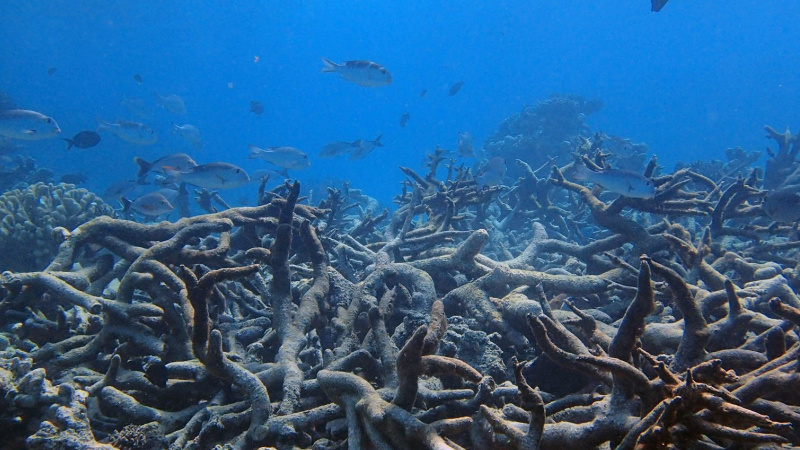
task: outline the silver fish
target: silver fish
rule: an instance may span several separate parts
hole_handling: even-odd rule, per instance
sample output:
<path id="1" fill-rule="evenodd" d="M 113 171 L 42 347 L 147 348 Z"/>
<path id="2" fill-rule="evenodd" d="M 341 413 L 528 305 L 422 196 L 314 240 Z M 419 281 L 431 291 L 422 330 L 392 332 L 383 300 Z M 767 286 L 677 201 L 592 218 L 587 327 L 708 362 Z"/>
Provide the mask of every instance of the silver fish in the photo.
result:
<path id="1" fill-rule="evenodd" d="M 123 197 L 127 197 L 134 191 L 139 187 L 143 185 L 134 180 L 127 180 L 113 183 L 107 187 L 103 193 L 104 198 L 119 199 Z"/>
<path id="2" fill-rule="evenodd" d="M 131 201 L 123 197 L 121 199 L 123 206 L 123 212 L 131 210 L 147 216 L 153 217 L 172 212 L 175 208 L 166 197 L 160 192 L 156 191 L 142 195 Z"/>
<path id="3" fill-rule="evenodd" d="M 762 208 L 769 218 L 778 222 L 791 223 L 800 220 L 800 185 L 789 185 L 771 192 L 765 197 Z"/>
<path id="4" fill-rule="evenodd" d="M 152 117 L 153 108 L 149 105 L 143 100 L 138 98 L 129 98 L 123 95 L 123 99 L 120 104 L 125 107 L 130 113 L 136 116 L 141 119 L 147 119 Z"/>
<path id="5" fill-rule="evenodd" d="M 385 68 L 371 61 L 346 61 L 342 64 L 335 63 L 325 58 L 321 58 L 324 65 L 321 71 L 338 73 L 344 79 L 353 83 L 366 87 L 376 87 L 388 85 L 392 82 L 392 77 L 389 71 Z"/>
<path id="6" fill-rule="evenodd" d="M 5 110 L 0 113 L 0 136 L 4 136 L 10 138 L 24 140 L 37 140 L 53 138 L 57 137 L 61 130 L 55 120 L 38 112 L 27 110 Z"/>
<path id="7" fill-rule="evenodd" d="M 245 184 L 250 181 L 248 174 L 241 168 L 232 164 L 221 162 L 213 162 L 194 167 L 185 171 L 179 171 L 169 167 L 163 167 L 169 182 L 178 183 L 186 183 L 199 187 L 209 189 L 221 189 L 234 188 Z"/>
<path id="8" fill-rule="evenodd" d="M 155 92 L 156 99 L 156 103 L 160 106 L 177 115 L 182 115 L 186 113 L 186 109 L 185 104 L 183 100 L 180 96 L 174 94 L 170 94 L 166 96 L 162 96 L 157 92 Z"/>
<path id="9" fill-rule="evenodd" d="M 366 158 L 376 147 L 383 147 L 383 145 L 380 141 L 382 137 L 382 133 L 374 140 L 358 140 L 352 143 L 352 148 L 349 160 L 358 160 Z"/>
<path id="10" fill-rule="evenodd" d="M 155 144 L 158 139 L 156 132 L 151 128 L 139 122 L 119 121 L 113 123 L 109 123 L 102 120 L 98 120 L 98 126 L 97 131 L 107 131 L 121 139 L 132 144 L 145 146 Z"/>
<path id="11" fill-rule="evenodd" d="M 466 131 L 467 132 L 458 132 L 458 146 L 459 156 L 467 158 L 471 158 L 475 156 L 474 151 L 473 142 L 473 138 L 470 132 Z"/>
<path id="12" fill-rule="evenodd" d="M 330 158 L 342 155 L 350 151 L 353 147 L 353 143 L 344 141 L 338 141 L 332 143 L 326 144 L 321 150 L 318 155 L 321 158 Z"/>
<path id="13" fill-rule="evenodd" d="M 189 124 L 182 125 L 178 125 L 173 123 L 173 132 L 177 133 L 186 140 L 192 145 L 194 149 L 201 149 L 203 145 L 201 134 L 199 129 L 193 125 Z"/>
<path id="14" fill-rule="evenodd" d="M 476 183 L 479 191 L 487 187 L 498 185 L 504 176 L 506 171 L 506 162 L 504 158 L 500 157 L 493 157 L 484 165 L 475 178 Z"/>
<path id="15" fill-rule="evenodd" d="M 578 181 L 588 181 L 599 185 L 603 187 L 607 190 L 620 195 L 633 198 L 647 199 L 655 197 L 655 186 L 653 181 L 639 173 L 627 170 L 617 169 L 607 169 L 595 172 L 581 164 L 577 166 L 572 178 Z"/>
<path id="16" fill-rule="evenodd" d="M 263 159 L 277 166 L 293 170 L 303 169 L 310 166 L 311 162 L 307 154 L 297 148 L 291 147 L 270 147 L 263 149 L 250 144 L 250 150 L 249 159 Z"/>
<path id="17" fill-rule="evenodd" d="M 164 173 L 164 167 L 168 167 L 179 172 L 187 171 L 199 165 L 187 154 L 183 153 L 176 153 L 161 157 L 152 162 L 146 161 L 136 156 L 134 160 L 139 167 L 139 171 L 136 177 L 141 181 L 150 173 Z"/>

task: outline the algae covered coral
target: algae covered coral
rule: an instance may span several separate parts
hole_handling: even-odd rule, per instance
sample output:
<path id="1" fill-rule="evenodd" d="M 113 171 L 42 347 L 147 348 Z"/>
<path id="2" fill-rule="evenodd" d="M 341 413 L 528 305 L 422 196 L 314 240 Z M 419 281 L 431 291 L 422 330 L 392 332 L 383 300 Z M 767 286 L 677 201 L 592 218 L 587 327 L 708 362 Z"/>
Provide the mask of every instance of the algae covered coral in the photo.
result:
<path id="1" fill-rule="evenodd" d="M 260 192 L 259 206 L 235 208 L 169 223 L 143 224 L 101 216 L 62 233 L 64 239 L 51 263 L 42 271 L 6 271 L 2 277 L 2 434 L 12 442 L 42 449 L 46 440 L 83 448 L 131 448 L 146 442 L 156 448 L 408 448 L 458 449 L 463 448 L 771 448 L 777 445 L 800 445 L 797 392 L 800 345 L 794 330 L 800 319 L 796 226 L 773 222 L 764 214 L 761 172 L 730 161 L 725 176 L 707 175 L 688 167 L 662 174 L 653 158 L 643 171 L 657 185 L 654 198 L 628 198 L 577 184 L 566 177 L 579 163 L 599 170 L 607 165 L 608 147 L 597 134 L 566 149 L 569 162 L 535 168 L 518 159 L 519 179 L 478 189 L 473 172 L 437 153 L 430 155 L 426 174 L 401 167 L 407 178 L 394 211 L 379 212 L 357 189 L 331 189 L 317 207 L 303 202 L 298 181 Z"/>

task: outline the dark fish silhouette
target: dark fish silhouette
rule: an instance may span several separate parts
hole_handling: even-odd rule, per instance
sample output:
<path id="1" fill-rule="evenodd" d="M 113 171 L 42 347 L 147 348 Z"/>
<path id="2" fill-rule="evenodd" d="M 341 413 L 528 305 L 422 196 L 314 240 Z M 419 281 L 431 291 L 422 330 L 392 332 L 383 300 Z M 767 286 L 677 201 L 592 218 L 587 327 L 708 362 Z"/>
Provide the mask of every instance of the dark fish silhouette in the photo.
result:
<path id="1" fill-rule="evenodd" d="M 464 82 L 462 81 L 458 81 L 450 87 L 449 92 L 449 96 L 453 96 L 457 94 L 461 89 L 464 84 Z"/>
<path id="2" fill-rule="evenodd" d="M 63 138 L 68 144 L 67 150 L 73 147 L 84 149 L 94 147 L 100 142 L 101 138 L 96 132 L 92 131 L 81 131 L 75 135 L 72 139 Z"/>
<path id="3" fill-rule="evenodd" d="M 427 89 L 422 89 L 421 93 L 420 91 L 420 96 L 421 98 L 426 96 L 427 92 Z"/>
<path id="4" fill-rule="evenodd" d="M 47 71 L 47 74 L 51 76 L 55 74 L 57 70 L 58 69 L 54 67 L 50 67 Z"/>
<path id="5" fill-rule="evenodd" d="M 651 0 L 651 11 L 655 12 L 659 12 L 666 4 L 669 0 Z"/>
<path id="6" fill-rule="evenodd" d="M 73 173 L 69 174 L 65 174 L 61 176 L 59 182 L 64 183 L 76 185 L 80 184 L 85 183 L 87 179 L 86 175 L 79 173 Z"/>
<path id="7" fill-rule="evenodd" d="M 134 74 L 133 77 L 134 81 L 139 84 L 142 84 L 143 81 L 141 75 L 137 73 L 138 74 Z"/>
<path id="8" fill-rule="evenodd" d="M 410 118 L 411 117 L 409 113 L 403 113 L 400 118 L 399 123 L 401 127 L 405 127 Z"/>
<path id="9" fill-rule="evenodd" d="M 250 112 L 254 113 L 257 115 L 261 115 L 264 111 L 264 107 L 262 103 L 258 101 L 251 101 L 250 104 Z"/>

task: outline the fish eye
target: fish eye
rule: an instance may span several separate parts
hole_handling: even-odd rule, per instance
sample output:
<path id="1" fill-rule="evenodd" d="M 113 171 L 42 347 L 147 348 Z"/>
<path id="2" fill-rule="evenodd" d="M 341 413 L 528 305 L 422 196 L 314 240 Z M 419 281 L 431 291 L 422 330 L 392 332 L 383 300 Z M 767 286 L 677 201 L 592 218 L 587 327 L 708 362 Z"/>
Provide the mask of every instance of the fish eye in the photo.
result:
<path id="1" fill-rule="evenodd" d="M 237 174 L 241 172 L 240 169 L 235 169 L 235 173 L 237 173 Z"/>
<path id="2" fill-rule="evenodd" d="M 46 121 L 46 123 L 50 124 L 51 122 L 52 124 L 52 120 L 51 118 L 47 118 Z"/>

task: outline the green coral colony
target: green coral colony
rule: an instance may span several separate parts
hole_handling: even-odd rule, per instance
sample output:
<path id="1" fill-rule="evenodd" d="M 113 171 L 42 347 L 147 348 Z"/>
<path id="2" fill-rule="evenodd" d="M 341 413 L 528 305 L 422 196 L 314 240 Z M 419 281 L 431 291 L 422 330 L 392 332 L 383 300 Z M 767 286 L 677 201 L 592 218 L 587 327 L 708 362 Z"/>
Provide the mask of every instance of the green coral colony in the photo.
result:
<path id="1" fill-rule="evenodd" d="M 699 161 L 665 174 L 641 143 L 591 132 L 582 120 L 599 106 L 576 97 L 553 97 L 507 119 L 485 145 L 486 156 L 506 158 L 509 172 L 500 183 L 477 187 L 476 173 L 439 150 L 429 156 L 425 174 L 403 166 L 406 177 L 392 213 L 350 185 L 330 186 L 322 200 L 302 199 L 298 181 L 259 191 L 259 206 L 212 209 L 212 194 L 205 193 L 206 214 L 151 225 L 120 219 L 93 193 L 67 185 L 32 184 L 1 196 L 0 260 L 3 268 L 0 313 L 0 433 L 9 448 L 101 448 L 460 449 L 660 449 L 763 449 L 800 444 L 799 344 L 795 329 L 800 322 L 797 224 L 772 220 L 763 206 L 772 189 L 798 183 L 798 136 L 767 129 L 776 146 L 764 168 L 752 168 L 759 155 L 731 148 L 725 161 Z M 652 180 L 656 194 L 640 198 L 621 196 L 573 181 L 577 164 L 598 171 L 611 167 L 631 170 Z"/>

